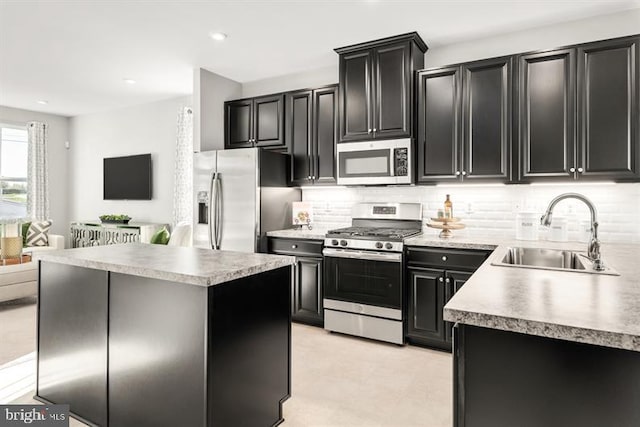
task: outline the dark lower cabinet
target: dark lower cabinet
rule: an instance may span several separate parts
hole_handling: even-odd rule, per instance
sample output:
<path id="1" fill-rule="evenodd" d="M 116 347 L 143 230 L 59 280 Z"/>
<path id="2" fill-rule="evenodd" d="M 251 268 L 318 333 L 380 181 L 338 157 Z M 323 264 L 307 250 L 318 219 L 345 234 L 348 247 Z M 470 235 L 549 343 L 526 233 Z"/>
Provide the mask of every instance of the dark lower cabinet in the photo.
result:
<path id="1" fill-rule="evenodd" d="M 529 427 L 600 427 L 605 426 L 638 427 L 640 418 L 640 356 L 638 352 L 473 326 L 458 324 L 454 330 L 454 427 L 504 427 L 508 426 Z"/>
<path id="2" fill-rule="evenodd" d="M 337 84 L 326 87 L 292 92 L 286 95 L 287 114 L 286 119 L 286 140 L 291 152 L 291 172 L 292 182 L 297 185 L 328 184 L 335 184 L 335 146 L 337 139 L 338 123 Z"/>
<path id="3" fill-rule="evenodd" d="M 408 298 L 406 340 L 411 344 L 451 351 L 452 344 L 452 324 L 443 320 L 443 308 L 449 300 L 464 284 L 489 255 L 488 251 L 466 250 L 453 250 L 436 248 L 409 247 L 407 251 L 407 288 Z"/>
<path id="4" fill-rule="evenodd" d="M 260 147 L 281 149 L 286 147 L 285 142 L 284 94 L 276 94 L 261 97 L 229 101 L 225 102 L 225 149 L 237 148 Z"/>
<path id="5" fill-rule="evenodd" d="M 319 240 L 276 238 L 270 237 L 268 241 L 269 252 L 275 254 L 295 256 L 296 262 L 292 279 L 292 295 L 291 312 L 292 320 L 313 325 L 324 326 L 323 291 L 323 273 L 324 263 L 322 255 L 323 241 Z"/>
<path id="6" fill-rule="evenodd" d="M 581 45 L 577 48 L 578 120 L 577 175 L 580 179 L 596 179 L 600 178 L 622 180 L 640 178 L 640 141 L 639 137 L 640 117 L 638 106 L 640 95 L 640 36 L 624 38 Z"/>

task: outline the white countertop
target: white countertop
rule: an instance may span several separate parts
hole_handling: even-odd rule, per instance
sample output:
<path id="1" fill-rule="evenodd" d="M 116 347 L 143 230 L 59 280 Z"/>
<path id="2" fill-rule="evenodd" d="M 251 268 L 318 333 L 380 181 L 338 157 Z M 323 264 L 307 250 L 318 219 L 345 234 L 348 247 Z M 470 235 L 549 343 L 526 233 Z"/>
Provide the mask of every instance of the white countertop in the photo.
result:
<path id="1" fill-rule="evenodd" d="M 226 251 L 215 251 L 208 249 L 135 243 L 110 245 L 33 253 L 34 260 L 39 260 L 140 276 L 202 286 L 210 286 L 294 264 L 295 258 L 287 256 Z"/>

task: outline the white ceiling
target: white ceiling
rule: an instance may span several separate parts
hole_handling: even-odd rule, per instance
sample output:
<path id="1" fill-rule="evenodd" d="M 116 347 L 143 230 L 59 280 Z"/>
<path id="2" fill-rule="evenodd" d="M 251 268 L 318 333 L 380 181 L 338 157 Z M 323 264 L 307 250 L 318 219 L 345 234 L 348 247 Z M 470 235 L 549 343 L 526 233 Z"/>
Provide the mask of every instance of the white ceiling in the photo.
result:
<path id="1" fill-rule="evenodd" d="M 431 48 L 492 35 L 640 7 L 640 1 L 575 0 L 501 1 L 328 1 L 178 1 L 52 0 L 46 1 L 0 0 L 0 105 L 71 116 L 149 102 L 174 96 L 192 94 L 192 68 L 202 67 L 240 82 L 250 81 L 337 64 L 333 48 L 416 30 Z M 230 35 L 224 42 L 215 42 L 208 35 L 216 30 Z M 125 84 L 124 78 L 136 79 L 137 85 Z M 39 105 L 37 100 L 48 100 L 49 105 Z"/>

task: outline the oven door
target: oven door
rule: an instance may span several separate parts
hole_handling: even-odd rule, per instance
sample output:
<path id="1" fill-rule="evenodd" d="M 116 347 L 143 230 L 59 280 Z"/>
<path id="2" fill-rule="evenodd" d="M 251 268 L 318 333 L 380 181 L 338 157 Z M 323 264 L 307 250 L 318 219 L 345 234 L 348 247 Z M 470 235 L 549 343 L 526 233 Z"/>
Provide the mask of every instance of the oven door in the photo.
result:
<path id="1" fill-rule="evenodd" d="M 412 184 L 412 178 L 411 139 L 401 139 L 399 140 L 391 140 L 371 142 L 343 143 L 337 145 L 337 168 L 338 174 L 337 185 L 370 185 L 393 184 Z"/>
<path id="2" fill-rule="evenodd" d="M 324 298 L 329 299 L 401 310 L 402 306 L 402 254 L 327 248 L 322 251 L 325 257 Z"/>

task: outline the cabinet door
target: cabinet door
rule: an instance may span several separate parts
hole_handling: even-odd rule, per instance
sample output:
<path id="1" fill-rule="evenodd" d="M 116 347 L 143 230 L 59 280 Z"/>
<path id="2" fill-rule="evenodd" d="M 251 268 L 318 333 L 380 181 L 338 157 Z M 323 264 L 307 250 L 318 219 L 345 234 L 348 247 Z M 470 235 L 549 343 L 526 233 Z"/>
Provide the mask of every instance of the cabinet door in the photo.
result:
<path id="1" fill-rule="evenodd" d="M 463 65 L 463 150 L 465 167 L 462 173 L 463 179 L 505 181 L 509 179 L 509 172 L 508 163 L 511 134 L 512 57 L 480 61 Z"/>
<path id="2" fill-rule="evenodd" d="M 640 67 L 639 37 L 593 43 L 578 48 L 578 112 L 579 121 L 578 168 L 579 178 L 601 178 L 624 179 L 640 178 L 640 152 L 638 132 L 640 121 L 638 102 L 640 95 L 639 79 Z"/>
<path id="3" fill-rule="evenodd" d="M 253 107 L 254 109 L 254 133 L 253 137 L 255 146 L 262 147 L 281 147 L 285 145 L 284 134 L 284 95 L 280 94 L 265 97 L 255 98 Z"/>
<path id="4" fill-rule="evenodd" d="M 318 89 L 313 92 L 313 103 L 314 107 L 313 124 L 314 129 L 313 134 L 313 171 L 312 176 L 315 183 L 332 184 L 336 184 L 335 161 L 335 145 L 337 140 L 338 126 L 338 87 L 336 85 L 321 89 Z"/>
<path id="5" fill-rule="evenodd" d="M 443 307 L 460 288 L 465 284 L 467 280 L 471 277 L 472 273 L 456 271 L 447 271 L 445 277 L 445 301 Z M 444 322 L 446 331 L 446 341 L 450 344 L 452 341 L 452 329 L 454 324 L 449 322 Z"/>
<path id="6" fill-rule="evenodd" d="M 292 302 L 292 318 L 304 322 L 323 325 L 323 309 L 322 298 L 323 296 L 322 285 L 323 258 L 308 258 L 297 258 L 295 270 L 295 279 L 293 283 Z"/>
<path id="7" fill-rule="evenodd" d="M 460 164 L 461 158 L 459 150 L 461 139 L 461 80 L 459 67 L 450 67 L 420 72 L 418 76 L 418 135 L 417 139 L 418 163 L 418 182 L 438 182 L 459 179 L 456 173 L 460 173 L 461 169 Z"/>
<path id="8" fill-rule="evenodd" d="M 245 148 L 253 146 L 252 124 L 252 99 L 244 100 L 225 102 L 225 149 L 236 148 Z"/>
<path id="9" fill-rule="evenodd" d="M 552 178 L 556 180 L 560 178 L 573 179 L 576 165 L 574 156 L 575 136 L 575 49 L 563 49 L 554 51 L 524 55 L 519 57 L 518 66 L 519 85 L 518 100 L 519 180 L 531 181 Z"/>
<path id="10" fill-rule="evenodd" d="M 290 148 L 291 152 L 291 178 L 293 183 L 299 185 L 306 185 L 311 183 L 312 170 L 312 120 L 313 102 L 311 90 L 307 90 L 290 93 L 286 95 L 287 112 L 286 116 L 287 144 Z"/>
<path id="11" fill-rule="evenodd" d="M 350 54 L 341 55 L 340 62 L 339 78 L 340 82 L 340 142 L 347 142 L 372 139 L 372 131 L 371 90 L 372 50 L 368 50 Z"/>
<path id="12" fill-rule="evenodd" d="M 373 109 L 374 113 L 373 128 L 374 138 L 411 137 L 411 131 L 411 80 L 410 43 L 406 42 L 401 44 L 379 47 L 373 50 L 373 87 L 374 96 Z"/>
<path id="13" fill-rule="evenodd" d="M 407 337 L 419 343 L 440 346 L 446 344 L 446 334 L 442 314 L 442 310 L 445 300 L 444 272 L 440 270 L 428 269 L 415 269 L 409 268 L 409 304 Z"/>

